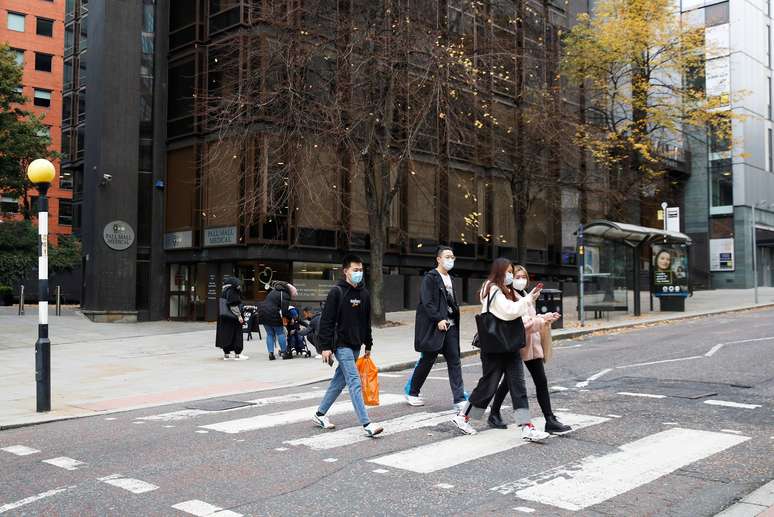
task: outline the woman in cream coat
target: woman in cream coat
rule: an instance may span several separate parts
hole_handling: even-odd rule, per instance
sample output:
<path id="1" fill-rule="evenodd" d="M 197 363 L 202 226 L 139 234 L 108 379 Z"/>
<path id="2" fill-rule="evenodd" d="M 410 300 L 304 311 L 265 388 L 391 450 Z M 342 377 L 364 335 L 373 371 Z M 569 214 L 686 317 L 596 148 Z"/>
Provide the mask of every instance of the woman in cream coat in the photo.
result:
<path id="1" fill-rule="evenodd" d="M 561 423 L 552 412 L 547 379 L 543 363 L 548 359 L 550 352 L 550 325 L 561 316 L 557 313 L 537 315 L 534 303 L 525 291 L 529 278 L 527 270 L 523 266 L 515 265 L 514 287 L 517 299 L 530 300 L 528 314 L 522 317 L 526 334 L 526 346 L 521 349 L 521 357 L 530 373 L 535 386 L 538 401 L 545 418 L 545 431 L 552 434 L 570 431 L 571 427 Z M 503 402 L 509 390 L 507 376 L 501 383 L 493 400 L 488 422 L 491 427 L 503 429 L 507 427 L 501 416 L 500 411 Z"/>
<path id="2" fill-rule="evenodd" d="M 515 343 L 502 344 L 503 351 L 497 348 L 489 349 L 482 343 L 481 357 L 483 374 L 462 410 L 454 417 L 453 422 L 465 434 L 475 434 L 476 430 L 469 423 L 471 417 L 482 418 L 485 410 L 497 390 L 497 386 L 504 375 L 508 380 L 507 387 L 510 391 L 514 409 L 514 418 L 522 430 L 522 438 L 528 441 L 539 441 L 547 438 L 548 434 L 538 430 L 531 424 L 523 370 L 523 365 L 519 352 L 526 342 L 526 336 L 522 334 Z M 508 259 L 499 258 L 494 261 L 488 278 L 481 290 L 482 313 L 488 311 L 501 321 L 514 321 L 529 315 L 529 308 L 540 295 L 539 287 L 518 299 L 512 287 L 514 276 L 514 267 Z"/>

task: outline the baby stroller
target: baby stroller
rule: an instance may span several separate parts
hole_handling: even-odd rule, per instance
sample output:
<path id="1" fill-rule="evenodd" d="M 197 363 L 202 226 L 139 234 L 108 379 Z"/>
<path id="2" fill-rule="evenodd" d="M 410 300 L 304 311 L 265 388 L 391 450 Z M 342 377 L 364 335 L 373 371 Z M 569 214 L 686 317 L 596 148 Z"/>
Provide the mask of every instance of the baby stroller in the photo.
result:
<path id="1" fill-rule="evenodd" d="M 300 318 L 299 311 L 293 306 L 289 306 L 289 316 L 286 327 L 287 331 L 287 340 L 288 346 L 287 351 L 289 355 L 303 356 L 309 358 L 312 354 L 308 347 L 305 338 L 300 334 L 301 327 L 299 322 Z"/>

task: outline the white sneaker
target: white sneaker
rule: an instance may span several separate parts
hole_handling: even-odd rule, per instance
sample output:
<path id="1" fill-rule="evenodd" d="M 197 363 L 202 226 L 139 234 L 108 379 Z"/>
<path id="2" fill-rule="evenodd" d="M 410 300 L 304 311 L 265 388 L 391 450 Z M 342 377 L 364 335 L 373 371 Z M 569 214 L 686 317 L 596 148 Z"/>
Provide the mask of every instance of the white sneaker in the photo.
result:
<path id="1" fill-rule="evenodd" d="M 421 397 L 417 396 L 405 395 L 406 400 L 409 405 L 414 407 L 423 406 L 425 405 L 425 402 Z"/>
<path id="2" fill-rule="evenodd" d="M 465 408 L 467 404 L 467 401 L 462 401 L 454 404 L 454 408 L 458 414 L 462 412 Z"/>
<path id="3" fill-rule="evenodd" d="M 521 426 L 522 430 L 522 438 L 527 441 L 534 442 L 542 442 L 550 436 L 549 433 L 537 430 L 532 423 Z"/>
<path id="4" fill-rule="evenodd" d="M 470 435 L 474 435 L 478 432 L 473 428 L 469 422 L 469 417 L 462 415 L 456 415 L 451 421 L 464 433 Z"/>
<path id="5" fill-rule="evenodd" d="M 221 358 L 225 361 L 229 360 L 231 359 L 230 354 L 224 354 L 223 358 Z"/>
<path id="6" fill-rule="evenodd" d="M 326 415 L 320 416 L 314 413 L 313 420 L 320 428 L 326 429 L 331 429 L 335 428 L 335 426 Z"/>
<path id="7" fill-rule="evenodd" d="M 374 437 L 379 434 L 383 432 L 383 427 L 377 425 L 373 423 L 370 423 L 366 426 L 364 426 L 364 429 L 366 436 L 370 437 Z"/>
<path id="8" fill-rule="evenodd" d="M 239 361 L 240 360 L 245 360 L 249 359 L 249 356 L 242 354 L 240 355 L 236 355 L 234 359 L 235 360 Z"/>

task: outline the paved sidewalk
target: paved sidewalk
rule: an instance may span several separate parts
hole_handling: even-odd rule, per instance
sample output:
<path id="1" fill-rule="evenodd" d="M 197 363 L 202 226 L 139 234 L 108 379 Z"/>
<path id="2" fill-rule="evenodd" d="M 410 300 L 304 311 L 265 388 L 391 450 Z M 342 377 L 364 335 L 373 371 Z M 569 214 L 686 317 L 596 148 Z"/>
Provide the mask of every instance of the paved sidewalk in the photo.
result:
<path id="1" fill-rule="evenodd" d="M 268 362 L 265 341 L 254 340 L 246 343 L 245 353 L 251 357 L 247 362 L 222 361 L 220 351 L 214 348 L 215 325 L 208 323 L 159 322 L 126 324 L 92 323 L 73 309 L 66 309 L 61 317 L 50 316 L 50 335 L 52 343 L 52 412 L 40 414 L 35 412 L 35 384 L 34 345 L 37 329 L 36 309 L 33 305 L 22 318 L 16 315 L 16 307 L 0 307 L 0 428 L 64 418 L 76 417 L 211 397 L 216 397 L 309 383 L 330 378 L 333 370 L 318 360 L 299 358 L 287 361 Z M 629 314 L 618 313 L 607 319 L 589 321 L 584 330 L 578 327 L 576 315 L 572 313 L 576 302 L 572 297 L 565 300 L 566 329 L 555 331 L 556 339 L 574 337 L 587 332 L 659 323 L 669 319 L 699 316 L 719 312 L 752 308 L 753 290 L 700 291 L 687 301 L 685 313 L 646 313 L 636 318 Z M 374 359 L 382 369 L 406 368 L 416 360 L 417 355 L 413 348 L 413 311 L 388 314 L 388 319 L 401 325 L 374 330 Z M 463 308 L 462 345 L 464 353 L 475 353 L 470 344 L 473 333 L 475 307 Z M 760 305 L 774 305 L 774 288 L 761 288 Z M 649 304 L 645 295 L 642 307 L 647 310 Z"/>
<path id="2" fill-rule="evenodd" d="M 745 497 L 740 501 L 715 516 L 716 517 L 774 517 L 774 480 L 770 482 Z"/>

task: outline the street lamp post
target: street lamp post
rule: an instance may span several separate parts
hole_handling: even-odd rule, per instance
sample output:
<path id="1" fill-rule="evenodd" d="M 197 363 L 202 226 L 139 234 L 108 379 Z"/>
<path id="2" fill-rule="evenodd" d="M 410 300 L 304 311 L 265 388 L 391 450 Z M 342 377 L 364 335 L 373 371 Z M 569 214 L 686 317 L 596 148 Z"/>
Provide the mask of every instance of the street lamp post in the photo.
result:
<path id="1" fill-rule="evenodd" d="M 39 193 L 38 206 L 39 257 L 38 268 L 38 312 L 39 316 L 38 337 L 35 346 L 36 384 L 36 392 L 37 412 L 50 412 L 51 404 L 50 367 L 50 342 L 48 336 L 48 300 L 49 296 L 48 281 L 48 212 L 47 191 L 56 173 L 54 165 L 46 159 L 37 159 L 30 163 L 27 169 L 27 175 L 29 179 L 36 187 Z"/>

